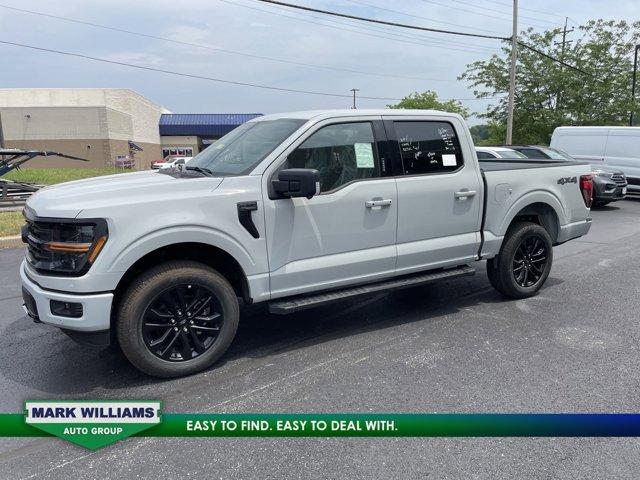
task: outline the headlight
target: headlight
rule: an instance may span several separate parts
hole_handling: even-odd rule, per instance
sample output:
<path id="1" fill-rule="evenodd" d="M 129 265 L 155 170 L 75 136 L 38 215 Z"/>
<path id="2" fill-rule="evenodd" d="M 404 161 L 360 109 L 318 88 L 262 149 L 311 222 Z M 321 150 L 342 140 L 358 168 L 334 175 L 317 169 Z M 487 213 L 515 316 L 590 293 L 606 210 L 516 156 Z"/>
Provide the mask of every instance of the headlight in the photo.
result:
<path id="1" fill-rule="evenodd" d="M 32 217 L 27 215 L 27 221 L 23 233 L 23 239 L 27 244 L 27 260 L 36 270 L 48 273 L 76 276 L 84 274 L 96 259 L 106 243 L 108 236 L 106 221 L 99 219 L 86 220 L 82 219 L 56 219 Z"/>

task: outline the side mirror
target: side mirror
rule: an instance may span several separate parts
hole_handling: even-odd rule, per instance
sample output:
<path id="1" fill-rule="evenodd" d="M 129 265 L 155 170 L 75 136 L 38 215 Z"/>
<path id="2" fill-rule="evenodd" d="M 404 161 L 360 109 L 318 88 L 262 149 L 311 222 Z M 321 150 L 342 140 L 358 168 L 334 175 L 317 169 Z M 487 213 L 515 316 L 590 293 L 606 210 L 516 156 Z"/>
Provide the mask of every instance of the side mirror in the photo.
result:
<path id="1" fill-rule="evenodd" d="M 309 199 L 320 192 L 319 171 L 314 169 L 309 169 L 293 168 L 280 171 L 278 175 L 278 179 L 272 181 L 273 189 L 279 198 L 283 198 L 305 197 Z"/>

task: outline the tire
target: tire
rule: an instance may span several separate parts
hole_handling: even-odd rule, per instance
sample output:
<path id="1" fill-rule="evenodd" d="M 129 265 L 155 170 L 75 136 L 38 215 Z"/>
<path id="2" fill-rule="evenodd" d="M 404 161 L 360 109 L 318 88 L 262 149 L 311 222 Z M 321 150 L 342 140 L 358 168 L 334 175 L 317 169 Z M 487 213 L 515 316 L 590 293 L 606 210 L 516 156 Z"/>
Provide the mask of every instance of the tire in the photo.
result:
<path id="1" fill-rule="evenodd" d="M 203 370 L 214 364 L 227 350 L 235 336 L 239 320 L 239 308 L 237 296 L 228 281 L 216 271 L 201 263 L 190 261 L 171 261 L 159 265 L 143 273 L 132 282 L 119 303 L 116 328 L 118 342 L 127 359 L 139 370 L 154 377 L 167 378 L 189 375 Z"/>
<path id="2" fill-rule="evenodd" d="M 490 282 L 497 291 L 508 298 L 519 299 L 531 297 L 543 286 L 551 270 L 553 258 L 552 241 L 547 231 L 540 225 L 529 222 L 519 222 L 511 227 L 506 234 L 498 256 L 487 261 L 487 274 Z"/>

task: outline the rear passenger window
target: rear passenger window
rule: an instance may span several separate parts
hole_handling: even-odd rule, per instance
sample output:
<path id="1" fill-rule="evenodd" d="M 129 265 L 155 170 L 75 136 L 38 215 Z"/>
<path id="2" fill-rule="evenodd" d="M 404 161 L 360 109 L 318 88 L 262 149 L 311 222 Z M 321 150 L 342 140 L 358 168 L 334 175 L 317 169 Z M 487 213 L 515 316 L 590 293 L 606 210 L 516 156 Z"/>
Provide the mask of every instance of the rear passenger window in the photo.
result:
<path id="1" fill-rule="evenodd" d="M 313 134 L 288 156 L 284 168 L 298 168 L 315 169 L 319 170 L 321 192 L 326 192 L 334 190 L 352 181 L 380 177 L 380 169 L 372 125 L 369 121 L 357 123 L 346 123 L 330 125 L 322 128 Z"/>
<path id="2" fill-rule="evenodd" d="M 446 122 L 424 121 L 398 121 L 394 123 L 403 163 L 404 175 L 452 172 L 463 166 L 463 159 L 459 142 L 452 125 Z"/>

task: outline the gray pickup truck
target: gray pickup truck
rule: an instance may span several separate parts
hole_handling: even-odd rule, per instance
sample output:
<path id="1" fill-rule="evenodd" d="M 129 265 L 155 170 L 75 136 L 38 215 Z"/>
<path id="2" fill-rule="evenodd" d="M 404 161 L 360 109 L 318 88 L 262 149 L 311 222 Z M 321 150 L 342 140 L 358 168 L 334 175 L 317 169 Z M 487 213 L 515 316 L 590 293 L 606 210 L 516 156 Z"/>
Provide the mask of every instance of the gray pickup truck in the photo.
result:
<path id="1" fill-rule="evenodd" d="M 168 377 L 190 374 L 211 366 L 228 348 L 237 330 L 241 303 L 267 302 L 272 313 L 287 313 L 372 292 L 419 285 L 474 273 L 471 263 L 486 258 L 489 281 L 500 292 L 511 299 L 532 296 L 544 285 L 552 265 L 553 246 L 588 233 L 593 189 L 589 165 L 563 162 L 478 162 L 469 130 L 460 116 L 437 111 L 403 110 L 339 110 L 300 112 L 264 116 L 240 126 L 181 167 L 103 177 L 52 186 L 39 191 L 27 203 L 22 237 L 27 246 L 21 272 L 25 310 L 34 320 L 60 328 L 77 341 L 99 346 L 117 340 L 125 355 L 139 369 L 153 376 Z"/>

